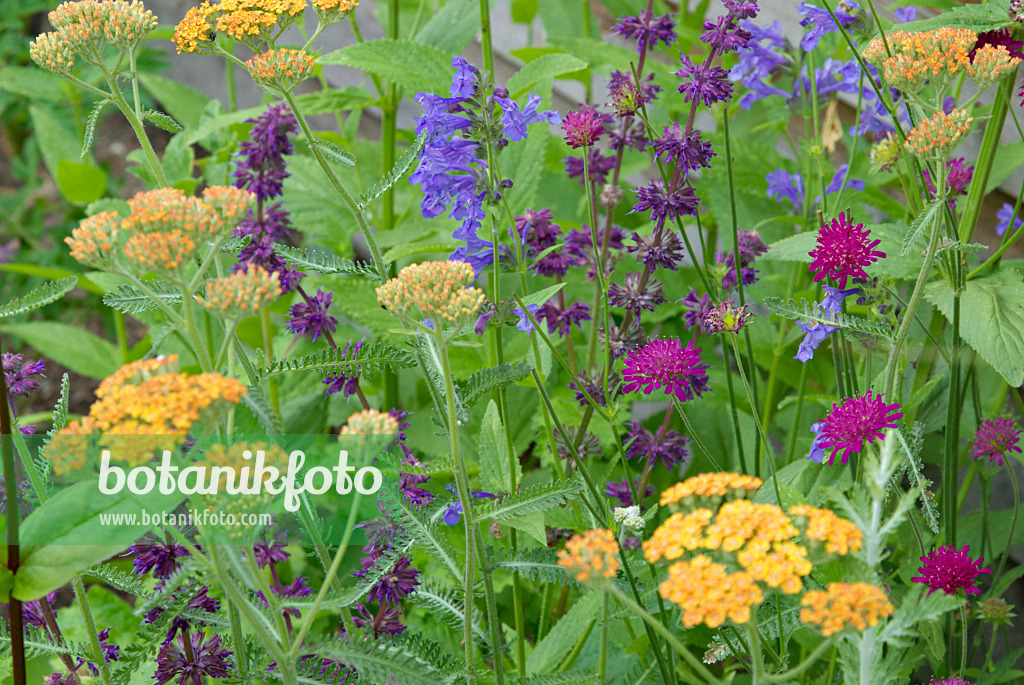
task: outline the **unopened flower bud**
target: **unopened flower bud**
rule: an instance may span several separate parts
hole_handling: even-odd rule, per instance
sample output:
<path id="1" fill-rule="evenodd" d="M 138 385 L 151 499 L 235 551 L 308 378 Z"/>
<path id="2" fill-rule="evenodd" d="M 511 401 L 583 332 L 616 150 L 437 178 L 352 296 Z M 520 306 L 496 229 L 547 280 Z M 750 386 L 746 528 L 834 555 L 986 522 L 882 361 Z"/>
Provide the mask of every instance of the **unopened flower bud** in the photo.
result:
<path id="1" fill-rule="evenodd" d="M 504 189 L 513 188 L 513 181 L 510 179 L 504 179 L 499 182 L 498 187 Z"/>
<path id="2" fill-rule="evenodd" d="M 72 236 L 65 238 L 65 243 L 71 247 L 71 256 L 84 265 L 111 271 L 116 259 L 115 249 L 118 242 L 120 220 L 116 212 L 106 211 L 85 219 L 77 228 L 73 229 Z"/>
<path id="3" fill-rule="evenodd" d="M 613 207 L 619 204 L 623 196 L 623 190 L 618 186 L 609 183 L 604 185 L 600 195 L 600 201 L 603 206 L 608 207 Z"/>
<path id="4" fill-rule="evenodd" d="M 495 86 L 493 93 L 495 97 L 499 97 L 505 99 L 509 98 L 509 93 L 508 89 L 504 86 Z"/>
<path id="5" fill-rule="evenodd" d="M 280 296 L 282 292 L 277 273 L 272 273 L 260 266 L 250 263 L 245 270 L 239 270 L 229 275 L 217 278 L 207 283 L 205 297 L 196 294 L 195 300 L 212 313 L 231 319 L 241 319 L 258 312 Z"/>
<path id="6" fill-rule="evenodd" d="M 285 91 L 291 91 L 297 85 L 311 75 L 314 67 L 314 59 L 304 51 L 283 48 L 265 52 L 248 60 L 246 64 L 254 80 L 258 85 L 278 88 Z"/>
<path id="7" fill-rule="evenodd" d="M 921 160 L 944 161 L 969 133 L 973 119 L 963 109 L 958 109 L 948 114 L 938 112 L 930 118 L 919 123 L 908 135 L 905 148 Z"/>
<path id="8" fill-rule="evenodd" d="M 130 262 L 143 272 L 153 271 L 163 273 L 175 271 L 193 255 L 196 249 L 196 243 L 179 228 L 166 232 L 137 233 L 130 237 L 123 248 L 123 252 Z"/>

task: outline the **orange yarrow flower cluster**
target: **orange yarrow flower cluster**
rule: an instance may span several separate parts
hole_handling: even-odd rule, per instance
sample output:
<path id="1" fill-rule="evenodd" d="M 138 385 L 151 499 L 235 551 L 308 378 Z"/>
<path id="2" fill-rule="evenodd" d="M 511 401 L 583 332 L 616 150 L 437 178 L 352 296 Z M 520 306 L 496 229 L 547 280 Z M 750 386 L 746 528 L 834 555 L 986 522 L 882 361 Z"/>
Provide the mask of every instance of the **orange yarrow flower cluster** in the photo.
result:
<path id="1" fill-rule="evenodd" d="M 82 54 L 90 63 L 102 59 L 102 50 L 105 43 L 123 51 L 134 49 L 143 38 L 157 26 L 158 19 L 137 0 L 79 0 L 75 2 L 65 2 L 49 13 L 48 18 L 55 31 L 42 34 L 30 44 L 30 56 L 42 68 L 61 74 L 69 73 L 74 64 L 75 55 Z"/>
<path id="2" fill-rule="evenodd" d="M 558 565 L 565 569 L 569 575 L 579 582 L 584 583 L 590 582 L 599 583 L 614 577 L 621 566 L 617 558 L 618 546 L 612 531 L 605 529 L 595 529 L 573 536 L 567 543 L 565 549 L 558 552 Z"/>
<path id="3" fill-rule="evenodd" d="M 893 87 L 907 93 L 919 93 L 928 81 L 941 87 L 950 81 L 962 70 L 968 69 L 970 65 L 969 53 L 977 41 L 977 33 L 967 29 L 942 28 L 927 32 L 914 32 L 896 31 L 888 34 L 888 52 L 881 38 L 877 38 L 871 41 L 863 54 L 864 60 L 880 69 L 885 80 Z"/>
<path id="4" fill-rule="evenodd" d="M 278 298 L 283 293 L 277 273 L 271 273 L 261 266 L 249 262 L 246 268 L 207 282 L 204 297 L 197 294 L 194 299 L 212 313 L 227 318 L 243 318 L 256 313 Z"/>
<path id="5" fill-rule="evenodd" d="M 444 323 L 454 326 L 468 321 L 476 316 L 484 301 L 484 293 L 473 284 L 475 276 L 472 266 L 468 263 L 455 261 L 436 261 L 407 266 L 397 276 L 376 289 L 379 303 L 396 316 L 414 318 L 429 318 L 437 326 Z"/>
<path id="6" fill-rule="evenodd" d="M 177 26 L 172 39 L 179 53 L 199 53 L 208 51 L 218 32 L 247 44 L 256 52 L 261 52 L 270 46 L 274 27 L 285 28 L 295 21 L 307 6 L 305 0 L 224 0 L 212 5 L 207 1 L 196 7 L 191 8 Z"/>
<path id="7" fill-rule="evenodd" d="M 827 637 L 839 632 L 848 627 L 861 631 L 877 625 L 881 619 L 891 615 L 895 610 L 882 589 L 874 585 L 863 583 L 830 583 L 826 590 L 806 592 L 801 602 L 804 607 L 800 613 L 800 620 L 804 623 L 820 626 L 822 634 Z"/>
<path id="8" fill-rule="evenodd" d="M 72 230 L 72 235 L 63 240 L 71 249 L 71 256 L 82 264 L 102 269 L 112 268 L 116 256 L 114 252 L 118 244 L 120 219 L 117 213 L 113 211 L 105 211 L 83 220 L 79 226 Z"/>
<path id="9" fill-rule="evenodd" d="M 82 419 L 70 423 L 55 437 L 54 470 L 59 474 L 83 466 L 85 458 L 84 441 L 68 438 L 99 435 L 103 446 L 123 445 L 126 449 L 112 450 L 111 457 L 137 465 L 152 459 L 153 453 L 139 447 L 139 442 L 122 436 L 150 436 L 154 439 L 148 444 L 155 449 L 165 449 L 183 442 L 188 432 L 202 417 L 224 403 L 237 404 L 246 394 L 245 386 L 238 380 L 215 373 L 188 375 L 178 371 L 176 355 L 133 362 L 123 367 L 100 383 L 96 391 L 96 400 Z"/>
<path id="10" fill-rule="evenodd" d="M 178 269 L 194 254 L 197 246 L 193 240 L 180 229 L 165 232 L 139 233 L 131 236 L 124 245 L 123 252 L 127 258 L 134 266 L 142 271 L 169 272 Z"/>
<path id="11" fill-rule="evenodd" d="M 967 72 L 979 87 L 983 89 L 1001 80 L 1009 73 L 1015 72 L 1021 62 L 1020 58 L 1011 56 L 1006 47 L 1002 45 L 994 45 L 988 44 L 977 50 L 973 60 L 967 68 Z"/>
<path id="12" fill-rule="evenodd" d="M 660 499 L 660 506 L 666 506 L 672 504 L 685 504 L 692 503 L 697 500 L 712 500 L 715 504 L 723 498 L 743 497 L 759 489 L 764 482 L 759 478 L 735 473 L 724 473 L 716 472 L 701 474 L 672 485 L 663 492 Z"/>
<path id="13" fill-rule="evenodd" d="M 334 23 L 340 21 L 360 4 L 354 0 L 312 0 L 312 4 L 315 10 L 325 24 Z"/>
<path id="14" fill-rule="evenodd" d="M 303 50 L 285 49 L 274 49 L 255 56 L 245 63 L 253 79 L 258 85 L 276 87 L 288 92 L 312 74 L 315 62 L 313 58 Z"/>
<path id="15" fill-rule="evenodd" d="M 954 109 L 950 114 L 940 111 L 930 118 L 919 123 L 908 135 L 904 147 L 917 157 L 923 160 L 944 161 L 966 136 L 970 130 L 973 118 L 967 115 L 966 110 Z"/>
<path id="16" fill-rule="evenodd" d="M 861 548 L 863 539 L 863 532 L 849 521 L 838 516 L 830 510 L 816 508 L 806 505 L 796 505 L 789 508 L 789 514 L 795 518 L 798 526 L 803 527 L 805 537 L 809 540 L 823 543 L 826 553 L 838 555 L 845 555 L 858 552 Z"/>
<path id="17" fill-rule="evenodd" d="M 669 568 L 668 577 L 659 587 L 659 595 L 677 604 L 682 610 L 681 620 L 684 626 L 692 627 L 702 623 L 715 629 L 729 619 L 740 625 L 746 623 L 752 618 L 752 608 L 763 601 L 763 593 L 750 574 L 743 572 L 731 573 L 721 564 L 704 555 L 698 555 L 691 560 L 678 562 Z"/>

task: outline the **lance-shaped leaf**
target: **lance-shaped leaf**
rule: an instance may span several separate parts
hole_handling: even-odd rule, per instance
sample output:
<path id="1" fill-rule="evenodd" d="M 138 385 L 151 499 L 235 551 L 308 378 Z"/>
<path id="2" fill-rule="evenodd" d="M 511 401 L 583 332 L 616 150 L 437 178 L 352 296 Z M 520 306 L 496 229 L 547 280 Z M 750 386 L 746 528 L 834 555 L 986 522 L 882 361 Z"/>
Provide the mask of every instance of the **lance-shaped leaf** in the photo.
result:
<path id="1" fill-rule="evenodd" d="M 358 370 L 365 375 L 371 375 L 385 368 L 409 368 L 416 365 L 415 358 L 408 352 L 380 342 L 364 345 L 360 349 L 330 348 L 304 356 L 275 359 L 265 364 L 260 357 L 260 379 L 285 372 L 310 370 L 325 373 L 336 371 L 344 371 L 350 373 Z"/>
<path id="2" fill-rule="evenodd" d="M 378 493 L 380 502 L 392 517 L 395 518 L 409 536 L 447 569 L 458 583 L 462 582 L 463 573 L 456 554 L 437 524 L 430 517 L 432 510 L 426 506 L 414 508 L 399 491 L 397 480 L 387 478 Z"/>
<path id="3" fill-rule="evenodd" d="M 862 318 L 845 314 L 841 312 L 834 315 L 826 315 L 820 308 L 818 304 L 801 299 L 799 303 L 792 299 L 783 300 L 775 297 L 766 297 L 762 302 L 779 316 L 808 323 L 816 323 L 842 329 L 886 338 L 891 340 L 893 336 L 892 328 L 885 324 L 872 322 Z"/>
<path id="4" fill-rule="evenodd" d="M 525 577 L 535 582 L 561 585 L 580 586 L 579 582 L 569 576 L 566 572 L 557 562 L 557 554 L 555 550 L 541 547 L 522 548 L 514 552 L 507 548 L 498 548 L 488 547 L 488 554 L 493 568 L 501 568 L 509 571 L 518 572 Z"/>
<path id="5" fill-rule="evenodd" d="M 383 635 L 375 637 L 371 634 L 357 633 L 312 650 L 316 655 L 349 665 L 356 669 L 363 681 L 370 683 L 394 683 L 398 685 L 437 685 L 448 681 L 455 668 L 455 659 L 444 651 L 440 645 L 412 635 L 402 634 L 397 636 Z"/>
<path id="6" fill-rule="evenodd" d="M 461 629 L 465 620 L 465 607 L 463 593 L 461 588 L 457 588 L 446 581 L 427 577 L 416 589 L 410 597 L 412 602 L 426 608 L 430 615 L 439 617 L 454 629 Z M 482 644 L 489 644 L 488 638 L 478 620 L 479 612 L 474 612 L 473 630 Z"/>
<path id="7" fill-rule="evenodd" d="M 578 495 L 584 486 L 581 480 L 575 479 L 563 481 L 554 481 L 532 487 L 496 500 L 489 500 L 475 507 L 474 518 L 475 522 L 493 519 L 503 522 L 513 521 L 521 517 L 568 503 Z"/>
<path id="8" fill-rule="evenodd" d="M 421 150 L 427 138 L 426 131 L 417 137 L 408 151 L 397 161 L 392 169 L 375 183 L 366 194 L 361 196 L 358 203 L 360 208 L 364 208 L 371 202 L 378 198 L 394 186 L 404 175 L 407 170 L 412 166 L 413 162 Z"/>
<path id="9" fill-rule="evenodd" d="M 359 262 L 337 256 L 326 251 L 307 248 L 298 248 L 275 244 L 273 249 L 277 255 L 283 258 L 299 270 L 316 272 L 322 274 L 337 274 L 376 275 L 375 267 L 371 263 Z M 234 252 L 238 250 L 230 250 Z"/>
<path id="10" fill-rule="evenodd" d="M 0 319 L 31 311 L 40 308 L 57 300 L 74 288 L 77 283 L 77 278 L 70 277 L 48 282 L 34 289 L 22 298 L 16 298 L 0 307 Z"/>
<path id="11" fill-rule="evenodd" d="M 356 163 L 356 158 L 352 155 L 334 143 L 318 137 L 313 141 L 309 142 L 310 148 L 314 147 L 322 153 L 328 160 L 346 167 L 353 167 Z"/>
<path id="12" fill-rule="evenodd" d="M 125 284 L 119 284 L 114 290 L 105 294 L 103 298 L 103 303 L 124 314 L 135 315 L 142 312 L 156 309 L 159 305 L 152 297 L 131 285 Z M 182 292 L 170 284 L 162 281 L 152 281 L 147 285 L 158 299 L 171 307 L 182 303 Z"/>
<path id="13" fill-rule="evenodd" d="M 515 364 L 504 363 L 497 366 L 481 369 L 473 373 L 462 387 L 462 397 L 464 402 L 470 405 L 474 404 L 478 399 L 493 391 L 522 380 L 530 375 L 530 366 L 523 362 Z"/>

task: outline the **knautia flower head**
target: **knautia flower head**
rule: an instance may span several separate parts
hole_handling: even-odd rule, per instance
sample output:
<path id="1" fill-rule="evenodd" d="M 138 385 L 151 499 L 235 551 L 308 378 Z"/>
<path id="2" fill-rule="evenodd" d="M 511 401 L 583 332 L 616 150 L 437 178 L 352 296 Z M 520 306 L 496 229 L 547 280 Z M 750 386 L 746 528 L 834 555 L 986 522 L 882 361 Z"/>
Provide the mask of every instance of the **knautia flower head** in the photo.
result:
<path id="1" fill-rule="evenodd" d="M 735 473 L 717 472 L 711 472 L 697 475 L 675 484 L 663 491 L 660 500 L 660 505 L 664 506 L 676 504 L 684 506 L 712 506 L 716 508 L 723 499 L 728 500 L 750 496 L 763 485 L 763 481 L 758 477 Z"/>
<path id="2" fill-rule="evenodd" d="M 1000 81 L 1008 74 L 1015 71 L 1021 62 L 1019 57 L 1012 56 L 1007 48 L 1002 45 L 990 45 L 978 49 L 972 61 L 967 68 L 967 73 L 977 85 L 979 89 L 984 89 Z"/>
<path id="3" fill-rule="evenodd" d="M 801 622 L 819 626 L 823 636 L 828 637 L 850 627 L 859 632 L 875 626 L 884 618 L 890 616 L 894 610 L 884 591 L 877 586 L 865 583 L 830 583 L 826 589 L 808 591 L 801 600 L 803 608 L 800 613 Z"/>
<path id="4" fill-rule="evenodd" d="M 646 463 L 648 468 L 652 468 L 659 459 L 667 470 L 673 471 L 678 463 L 685 462 L 689 455 L 687 447 L 689 440 L 674 430 L 668 428 L 652 433 L 637 422 L 631 422 L 629 430 L 625 439 L 629 443 L 626 449 L 627 456 L 631 459 L 636 459 Z"/>
<path id="5" fill-rule="evenodd" d="M 642 391 L 645 395 L 664 388 L 664 393 L 673 396 L 681 402 L 693 398 L 692 386 L 694 381 L 706 377 L 706 366 L 702 362 L 699 347 L 694 347 L 692 340 L 684 347 L 678 339 L 657 339 L 649 342 L 641 348 L 631 351 L 626 358 L 623 376 L 625 383 L 623 391 L 628 393 Z"/>
<path id="6" fill-rule="evenodd" d="M 864 229 L 863 223 L 854 225 L 852 218 L 841 212 L 838 217 L 820 227 L 817 233 L 817 246 L 808 254 L 812 259 L 809 269 L 814 275 L 814 282 L 819 281 L 828 276 L 839 283 L 840 288 L 845 288 L 848 277 L 870 278 L 863 268 L 869 266 L 879 259 L 885 257 L 885 253 L 873 248 L 880 244 L 880 240 L 870 241 L 870 230 Z"/>
<path id="7" fill-rule="evenodd" d="M 814 508 L 808 505 L 794 505 L 788 510 L 798 528 L 802 529 L 806 540 L 821 543 L 828 554 L 845 555 L 858 552 L 862 546 L 863 534 L 859 528 L 849 521 L 838 516 L 831 510 Z"/>
<path id="8" fill-rule="evenodd" d="M 166 274 L 174 272 L 190 259 L 195 252 L 197 247 L 194 241 L 181 230 L 175 229 L 167 232 L 136 233 L 127 240 L 122 250 L 129 261 L 138 269 L 144 272 L 151 271 Z"/>
<path id="9" fill-rule="evenodd" d="M 725 332 L 736 333 L 746 324 L 753 315 L 747 309 L 746 305 L 737 308 L 731 300 L 727 299 L 705 313 L 703 321 L 705 329 L 710 334 Z"/>
<path id="10" fill-rule="evenodd" d="M 675 24 L 670 14 L 657 16 L 645 9 L 641 9 L 639 16 L 621 16 L 618 22 L 611 27 L 612 31 L 627 39 L 636 40 L 638 53 L 642 54 L 649 48 L 653 50 L 657 45 L 659 41 L 668 46 L 675 41 L 676 35 L 674 30 Z"/>
<path id="11" fill-rule="evenodd" d="M 881 38 L 873 39 L 863 53 L 864 60 L 879 69 L 882 75 L 889 85 L 906 93 L 918 93 L 929 83 L 936 85 L 940 90 L 970 64 L 969 53 L 977 41 L 977 34 L 969 29 L 943 28 L 927 32 L 894 31 L 888 34 L 888 47 Z"/>
<path id="12" fill-rule="evenodd" d="M 660 179 L 654 179 L 648 185 L 637 188 L 637 202 L 629 213 L 650 212 L 650 218 L 660 229 L 667 221 L 673 221 L 677 218 L 687 215 L 696 215 L 700 204 L 699 199 L 691 186 L 681 184 L 671 185 L 667 191 L 664 182 Z"/>
<path id="13" fill-rule="evenodd" d="M 116 248 L 118 244 L 120 219 L 115 211 L 105 211 L 89 217 L 81 222 L 64 241 L 71 249 L 71 256 L 84 265 L 104 270 L 113 270 L 116 260 Z"/>
<path id="14" fill-rule="evenodd" d="M 931 553 L 920 558 L 924 565 L 918 569 L 920 576 L 912 578 L 913 582 L 921 583 L 927 586 L 929 595 L 940 589 L 951 596 L 959 590 L 963 590 L 967 595 L 980 594 L 980 590 L 975 586 L 980 575 L 986 573 L 992 573 L 992 569 L 982 568 L 983 558 L 975 560 L 968 556 L 968 545 L 958 550 L 952 546 L 940 546 Z"/>
<path id="15" fill-rule="evenodd" d="M 431 320 L 437 324 L 444 323 L 450 326 L 457 326 L 475 319 L 484 301 L 484 293 L 473 284 L 475 277 L 473 267 L 466 262 L 450 261 L 433 261 L 404 267 L 397 276 L 376 289 L 379 303 L 395 316 Z"/>
<path id="16" fill-rule="evenodd" d="M 1006 417 L 997 418 L 984 420 L 977 430 L 972 444 L 971 453 L 975 459 L 986 458 L 1002 467 L 1008 452 L 1023 453 L 1019 445 L 1021 432 L 1013 419 Z"/>
<path id="17" fill-rule="evenodd" d="M 686 628 L 704 624 L 713 629 L 718 627 L 728 620 L 738 624 L 745 624 L 751 619 L 753 607 L 764 601 L 762 591 L 750 574 L 743 572 L 729 573 L 723 565 L 713 561 L 708 555 L 698 555 L 690 560 L 679 561 L 669 567 L 667 580 L 660 584 L 659 593 L 662 597 L 677 604 L 682 610 L 681 621 Z"/>
<path id="18" fill-rule="evenodd" d="M 919 159 L 926 161 L 945 161 L 969 133 L 973 119 L 963 109 L 955 109 L 948 114 L 941 111 L 921 122 L 908 134 L 904 147 Z"/>
<path id="19" fill-rule="evenodd" d="M 574 149 L 593 146 L 605 131 L 603 124 L 596 111 L 593 107 L 588 105 L 576 111 L 568 112 L 560 124 L 565 133 L 565 139 L 567 144 Z"/>
<path id="20" fill-rule="evenodd" d="M 359 6 L 359 2 L 355 0 L 312 0 L 312 5 L 324 24 L 329 24 L 341 21 L 349 15 L 355 8 Z"/>
<path id="21" fill-rule="evenodd" d="M 581 534 L 574 535 L 566 544 L 565 549 L 558 551 L 558 565 L 565 569 L 569 576 L 582 583 L 599 585 L 615 577 L 621 565 L 616 555 L 619 551 L 612 531 L 605 529 L 594 529 Z"/>
<path id="22" fill-rule="evenodd" d="M 1011 625 L 1011 619 L 1016 616 L 1013 610 L 1014 606 L 1001 597 L 991 597 L 978 603 L 977 607 L 980 615 L 983 620 L 991 622 L 997 625 Z"/>
<path id="23" fill-rule="evenodd" d="M 270 304 L 283 293 L 276 273 L 272 273 L 254 264 L 248 264 L 246 270 L 240 270 L 207 282 L 205 289 L 205 296 L 195 295 L 196 301 L 215 315 L 230 319 L 239 319 L 251 316 Z"/>
<path id="24" fill-rule="evenodd" d="M 314 58 L 302 50 L 282 48 L 268 51 L 253 57 L 245 63 L 253 79 L 258 85 L 275 88 L 285 91 L 290 91 L 311 75 L 315 64 Z"/>
<path id="25" fill-rule="evenodd" d="M 954 675 L 950 677 L 940 680 L 938 680 L 933 676 L 931 681 L 926 685 L 973 685 L 959 676 Z"/>
<path id="26" fill-rule="evenodd" d="M 1011 20 L 1015 22 L 1019 26 L 1024 24 L 1024 0 L 1011 0 L 1009 7 L 1009 15 Z"/>
<path id="27" fill-rule="evenodd" d="M 641 273 L 628 273 L 624 278 L 624 284 L 613 283 L 609 286 L 607 292 L 609 304 L 615 307 L 620 307 L 636 315 L 643 310 L 653 311 L 661 304 L 668 301 L 664 296 L 662 283 L 656 279 L 648 278 L 645 283 Z"/>
<path id="28" fill-rule="evenodd" d="M 844 399 L 841 405 L 833 404 L 832 409 L 823 422 L 818 443 L 820 448 L 827 451 L 831 450 L 829 457 L 829 464 L 833 464 L 837 454 L 841 453 L 842 463 L 847 463 L 850 455 L 860 453 L 865 445 L 884 437 L 883 428 L 896 428 L 897 422 L 903 415 L 898 404 L 886 404 L 880 395 L 873 395 L 871 390 L 864 394 Z"/>

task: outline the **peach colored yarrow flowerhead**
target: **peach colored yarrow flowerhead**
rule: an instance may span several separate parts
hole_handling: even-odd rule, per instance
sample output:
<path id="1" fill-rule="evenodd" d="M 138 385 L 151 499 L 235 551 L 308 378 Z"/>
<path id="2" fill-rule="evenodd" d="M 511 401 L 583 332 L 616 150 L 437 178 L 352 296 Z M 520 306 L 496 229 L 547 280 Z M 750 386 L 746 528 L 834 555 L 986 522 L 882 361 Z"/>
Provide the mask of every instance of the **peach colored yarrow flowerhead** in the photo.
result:
<path id="1" fill-rule="evenodd" d="M 207 238 L 222 234 L 226 227 L 225 222 L 214 208 L 198 198 L 193 197 L 176 188 L 161 188 L 138 193 L 127 201 L 132 213 L 122 221 L 122 230 L 129 232 L 164 232 L 180 230 L 196 238 Z"/>
<path id="2" fill-rule="evenodd" d="M 759 489 L 764 482 L 758 477 L 735 473 L 710 472 L 691 477 L 664 490 L 660 499 L 660 505 L 665 506 L 673 504 L 693 504 L 698 503 L 703 507 L 705 502 L 713 503 L 716 508 L 723 498 L 730 499 L 745 497 Z"/>
<path id="3" fill-rule="evenodd" d="M 354 0 L 312 0 L 313 8 L 322 19 L 320 20 L 325 24 L 329 24 L 338 22 L 342 20 L 360 4 Z"/>
<path id="4" fill-rule="evenodd" d="M 383 413 L 374 409 L 367 409 L 349 416 L 346 424 L 340 431 L 342 435 L 381 435 L 396 436 L 399 431 L 398 421 L 389 413 Z"/>
<path id="5" fill-rule="evenodd" d="M 119 215 L 113 211 L 104 211 L 89 217 L 81 222 L 64 241 L 71 249 L 71 256 L 84 265 L 106 270 L 112 269 L 116 261 L 116 248 L 118 244 L 120 220 Z"/>
<path id="6" fill-rule="evenodd" d="M 255 56 L 245 63 L 248 68 L 253 79 L 258 85 L 278 88 L 285 91 L 291 91 L 296 86 L 312 74 L 315 63 L 314 58 L 304 51 L 284 48 L 267 51 Z"/>
<path id="7" fill-rule="evenodd" d="M 582 583 L 599 584 L 614 577 L 621 566 L 620 561 L 615 557 L 619 550 L 612 531 L 605 529 L 593 529 L 581 534 L 576 534 L 566 543 L 566 547 L 558 552 L 558 565 L 565 569 L 569 576 Z"/>
<path id="8" fill-rule="evenodd" d="M 130 263 L 143 273 L 152 271 L 166 275 L 176 271 L 194 255 L 197 247 L 194 241 L 179 228 L 165 232 L 137 233 L 129 237 L 122 250 Z"/>
<path id="9" fill-rule="evenodd" d="M 209 53 L 217 32 L 221 33 L 246 44 L 255 52 L 262 52 L 270 48 L 276 29 L 288 28 L 301 15 L 306 6 L 305 0 L 223 0 L 212 5 L 207 1 L 196 7 L 191 8 L 177 26 L 172 39 L 179 53 Z"/>
<path id="10" fill-rule="evenodd" d="M 195 300 L 213 314 L 230 319 L 239 319 L 251 316 L 267 306 L 281 295 L 282 291 L 277 273 L 268 271 L 261 266 L 249 262 L 244 270 L 240 269 L 228 275 L 216 278 L 206 284 L 205 296 L 196 295 Z"/>
<path id="11" fill-rule="evenodd" d="M 977 33 L 968 29 L 942 28 L 933 31 L 925 32 L 894 31 L 887 35 L 888 46 L 879 38 L 873 39 L 863 53 L 864 60 L 878 68 L 889 85 L 907 93 L 918 93 L 930 82 L 940 89 L 970 65 L 969 53 L 977 41 Z"/>
<path id="12" fill-rule="evenodd" d="M 469 263 L 451 260 L 428 262 L 404 267 L 395 278 L 376 288 L 379 303 L 395 316 L 422 320 L 429 319 L 434 327 L 444 324 L 455 326 L 465 323 L 476 318 L 484 300 L 484 293 L 473 284 L 475 277 L 473 268 Z"/>
<path id="13" fill-rule="evenodd" d="M 832 583 L 824 590 L 808 591 L 801 600 L 803 608 L 800 613 L 800 622 L 820 626 L 822 635 L 827 637 L 849 628 L 859 631 L 878 625 L 881 619 L 891 615 L 895 609 L 881 588 L 867 583 Z"/>
<path id="14" fill-rule="evenodd" d="M 101 60 L 103 47 L 108 44 L 122 51 L 134 49 L 158 24 L 158 19 L 137 0 L 78 0 L 74 2 L 65 2 L 49 13 L 48 18 L 55 31 L 42 34 L 30 45 L 30 55 L 37 64 L 45 69 L 63 74 L 69 73 L 76 55 L 81 55 L 88 62 L 95 63 Z"/>
<path id="15" fill-rule="evenodd" d="M 930 118 L 921 122 L 908 134 L 904 147 L 918 158 L 927 161 L 945 161 L 969 133 L 973 119 L 963 109 L 955 109 L 948 114 L 942 111 L 938 112 Z"/>
<path id="16" fill-rule="evenodd" d="M 976 51 L 973 61 L 967 68 L 968 75 L 973 79 L 980 89 L 986 88 L 996 83 L 1012 72 L 1016 71 L 1022 60 L 1018 57 L 1012 56 L 1006 47 L 1002 45 L 991 45 L 985 45 Z"/>
<path id="17" fill-rule="evenodd" d="M 838 516 L 831 510 L 815 508 L 808 505 L 795 505 L 789 508 L 789 512 L 798 528 L 802 528 L 804 536 L 807 540 L 822 543 L 826 552 L 830 554 L 841 555 L 858 552 L 861 548 L 863 539 L 863 532 L 851 522 Z"/>

